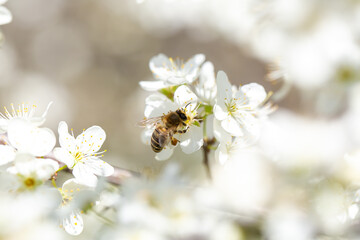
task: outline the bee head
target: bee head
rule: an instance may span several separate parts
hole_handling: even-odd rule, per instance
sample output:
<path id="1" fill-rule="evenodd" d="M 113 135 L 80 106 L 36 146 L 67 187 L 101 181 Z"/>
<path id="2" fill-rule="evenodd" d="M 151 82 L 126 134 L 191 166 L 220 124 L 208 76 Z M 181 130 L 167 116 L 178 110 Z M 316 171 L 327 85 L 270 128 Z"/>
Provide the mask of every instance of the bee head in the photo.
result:
<path id="1" fill-rule="evenodd" d="M 186 121 L 188 119 L 185 113 L 182 109 L 178 109 L 177 111 L 176 109 L 176 112 L 179 116 L 182 121 Z"/>

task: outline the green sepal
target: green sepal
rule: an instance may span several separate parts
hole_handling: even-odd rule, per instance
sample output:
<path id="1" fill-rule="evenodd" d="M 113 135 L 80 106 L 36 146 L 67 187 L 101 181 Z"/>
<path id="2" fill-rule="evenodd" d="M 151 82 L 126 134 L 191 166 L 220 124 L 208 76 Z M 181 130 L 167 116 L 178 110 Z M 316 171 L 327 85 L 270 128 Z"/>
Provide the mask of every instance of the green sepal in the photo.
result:
<path id="1" fill-rule="evenodd" d="M 167 88 L 163 88 L 159 90 L 160 93 L 164 95 L 169 99 L 172 101 L 174 101 L 174 94 L 176 90 L 180 85 L 176 85 L 178 86 L 171 86 Z"/>
<path id="2" fill-rule="evenodd" d="M 192 125 L 199 127 L 201 126 L 199 122 L 198 121 L 194 121 Z"/>

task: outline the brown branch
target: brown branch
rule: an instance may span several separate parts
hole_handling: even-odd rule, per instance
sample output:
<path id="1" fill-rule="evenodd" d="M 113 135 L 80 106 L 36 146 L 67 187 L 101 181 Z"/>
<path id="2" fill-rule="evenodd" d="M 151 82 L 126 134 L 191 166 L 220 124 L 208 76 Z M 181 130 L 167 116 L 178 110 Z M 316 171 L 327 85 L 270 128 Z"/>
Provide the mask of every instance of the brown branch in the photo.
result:
<path id="1" fill-rule="evenodd" d="M 206 173 L 209 179 L 212 180 L 212 175 L 210 166 L 209 157 L 210 150 L 209 146 L 213 145 L 215 143 L 215 139 L 214 138 L 210 140 L 206 139 L 204 139 L 204 143 L 202 147 L 203 153 L 203 163 L 205 167 Z"/>

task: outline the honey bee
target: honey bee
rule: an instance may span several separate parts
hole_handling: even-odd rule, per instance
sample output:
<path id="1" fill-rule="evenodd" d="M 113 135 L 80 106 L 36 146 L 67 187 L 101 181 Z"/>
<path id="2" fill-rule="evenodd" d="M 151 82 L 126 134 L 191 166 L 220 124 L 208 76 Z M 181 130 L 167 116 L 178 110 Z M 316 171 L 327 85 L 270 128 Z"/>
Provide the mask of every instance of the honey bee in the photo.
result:
<path id="1" fill-rule="evenodd" d="M 162 116 L 146 119 L 140 122 L 139 125 L 141 126 L 156 127 L 152 134 L 151 141 L 151 146 L 153 151 L 157 153 L 161 152 L 166 145 L 170 143 L 175 146 L 178 140 L 172 136 L 177 133 L 185 133 L 188 129 L 189 116 L 187 116 L 185 110 L 180 108 L 175 111 L 171 111 L 167 114 Z"/>

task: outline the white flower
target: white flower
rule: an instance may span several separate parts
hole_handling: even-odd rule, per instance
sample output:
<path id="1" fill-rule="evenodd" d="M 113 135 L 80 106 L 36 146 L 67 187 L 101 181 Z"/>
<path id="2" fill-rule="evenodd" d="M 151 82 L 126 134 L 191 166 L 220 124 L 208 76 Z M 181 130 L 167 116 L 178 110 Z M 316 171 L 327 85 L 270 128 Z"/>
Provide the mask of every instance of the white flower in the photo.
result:
<path id="1" fill-rule="evenodd" d="M 62 226 L 65 230 L 68 233 L 75 236 L 80 234 L 83 230 L 84 225 L 82 216 L 81 215 L 82 212 L 78 209 L 73 209 L 62 221 Z M 62 196 L 62 207 L 66 206 L 70 203 L 69 202 L 73 200 L 75 194 L 81 191 L 90 189 L 89 187 L 82 184 L 79 184 L 77 180 L 73 178 L 74 179 L 69 179 L 65 181 L 61 189 L 59 189 L 60 192 Z"/>
<path id="2" fill-rule="evenodd" d="M 244 136 L 246 133 L 254 136 L 258 136 L 260 131 L 260 123 L 259 118 L 268 113 L 263 111 L 266 108 L 261 108 L 261 106 L 266 99 L 267 95 L 263 87 L 256 83 L 251 83 L 234 90 L 228 80 L 227 76 L 223 71 L 219 71 L 217 77 L 217 87 L 218 93 L 216 103 L 213 110 L 216 119 L 221 121 L 221 126 L 229 133 L 233 136 Z"/>
<path id="3" fill-rule="evenodd" d="M 47 113 L 52 103 L 53 102 L 50 102 L 41 117 L 34 117 L 36 106 L 37 105 L 28 106 L 30 105 L 22 103 L 20 106 L 20 103 L 16 109 L 13 104 L 11 104 L 11 108 L 9 111 L 5 106 L 4 109 L 5 110 L 4 114 L 0 113 L 0 133 L 2 133 L 7 132 L 10 122 L 15 119 L 22 119 L 27 121 L 36 127 L 40 126 L 45 122 Z"/>
<path id="4" fill-rule="evenodd" d="M 7 169 L 8 172 L 13 174 L 18 177 L 18 190 L 22 191 L 23 190 L 32 190 L 41 185 L 52 176 L 59 167 L 57 162 L 50 159 L 36 158 L 31 155 L 27 154 L 17 154 L 15 160 L 15 165 Z"/>
<path id="5" fill-rule="evenodd" d="M 233 137 L 228 133 L 222 129 L 218 120 L 214 119 L 214 134 L 219 142 L 219 144 L 215 152 L 215 157 L 216 161 L 223 165 L 228 161 L 236 156 L 237 156 L 238 151 L 250 146 L 255 140 L 256 139 L 251 139 L 250 136 L 238 137 Z"/>
<path id="6" fill-rule="evenodd" d="M 36 127 L 30 122 L 20 118 L 15 118 L 17 119 L 12 119 L 8 125 L 8 129 L 7 131 L 9 143 L 19 152 L 25 153 L 29 153 L 35 156 L 44 156 L 52 151 L 56 143 L 56 138 L 54 134 L 51 129 L 45 128 L 40 128 Z"/>
<path id="7" fill-rule="evenodd" d="M 76 138 L 68 133 L 68 125 L 64 121 L 60 122 L 58 127 L 60 148 L 54 148 L 54 154 L 56 158 L 64 163 L 71 169 L 73 169 L 73 174 L 79 183 L 91 186 L 95 186 L 97 182 L 97 177 L 94 175 L 103 176 L 109 176 L 113 174 L 114 170 L 112 166 L 100 159 L 97 155 L 104 152 L 98 152 L 100 149 L 106 137 L 105 131 L 99 126 L 92 126 L 76 137 Z"/>
<path id="8" fill-rule="evenodd" d="M 210 105 L 214 105 L 215 100 L 217 91 L 217 88 L 215 78 L 214 67 L 212 63 L 210 62 L 205 62 L 202 66 L 200 70 L 199 80 L 198 81 L 194 83 L 195 88 L 195 92 L 201 101 L 205 103 Z"/>
<path id="9" fill-rule="evenodd" d="M 197 104 L 197 96 L 186 86 L 181 86 L 177 88 L 174 94 L 174 102 L 173 102 L 164 96 L 159 94 L 154 94 L 149 96 L 146 100 L 146 105 L 144 114 L 146 118 L 158 117 L 168 113 L 170 111 L 174 111 L 180 108 L 185 109 L 186 114 L 189 118 L 188 123 L 189 129 L 185 132 L 187 133 L 177 134 L 174 135 L 175 138 L 180 141 L 180 145 L 182 149 L 186 154 L 190 154 L 200 149 L 203 144 L 203 135 L 202 128 L 194 125 L 197 121 L 194 118 L 197 114 L 196 108 Z M 173 146 L 170 144 L 161 151 L 162 152 L 156 154 L 156 160 L 163 160 L 167 159 L 172 155 L 173 151 Z M 151 136 L 155 128 L 149 128 L 144 131 L 142 140 L 147 144 L 150 144 Z"/>
<path id="10" fill-rule="evenodd" d="M 0 6 L 0 25 L 2 25 L 10 23 L 12 20 L 12 15 L 8 9 L 2 6 Z M 0 0 L 0 5 L 1 5 L 7 2 L 7 0 Z"/>
<path id="11" fill-rule="evenodd" d="M 141 81 L 140 86 L 144 89 L 148 91 L 154 91 L 171 86 L 174 86 L 184 84 L 190 84 L 198 77 L 200 65 L 204 62 L 205 58 L 204 54 L 198 54 L 189 59 L 187 62 L 183 63 L 183 61 L 179 59 L 174 60 L 170 58 L 163 54 L 158 55 L 153 57 L 150 61 L 149 66 L 156 80 L 154 81 Z"/>
<path id="12" fill-rule="evenodd" d="M 8 163 L 14 160 L 17 153 L 25 153 L 35 156 L 44 156 L 51 152 L 55 145 L 56 141 L 55 135 L 50 129 L 46 128 L 39 128 L 35 127 L 30 123 L 23 119 L 18 118 L 16 119 L 12 119 L 8 127 L 7 138 L 5 134 L 2 137 L 2 142 L 6 145 L 0 145 L 0 166 Z"/>

